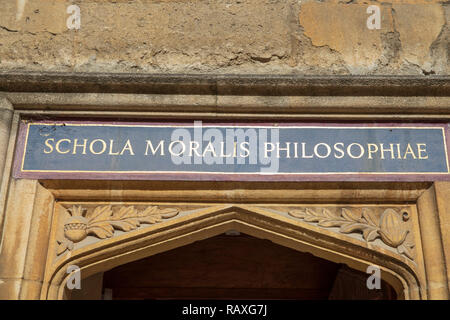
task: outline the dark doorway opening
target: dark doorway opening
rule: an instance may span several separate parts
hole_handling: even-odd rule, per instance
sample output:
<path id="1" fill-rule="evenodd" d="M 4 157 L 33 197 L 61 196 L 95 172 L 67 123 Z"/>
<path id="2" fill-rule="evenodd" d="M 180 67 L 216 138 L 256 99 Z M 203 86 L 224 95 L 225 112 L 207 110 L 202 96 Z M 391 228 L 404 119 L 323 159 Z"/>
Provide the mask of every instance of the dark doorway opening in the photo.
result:
<path id="1" fill-rule="evenodd" d="M 367 278 L 371 275 L 314 256 L 308 253 L 304 253 L 263 240 L 237 233 L 214 237 L 120 266 L 103 273 L 103 293 L 107 292 L 111 299 L 222 299 L 226 300 L 241 299 L 290 299 L 299 300 L 322 299 L 396 299 L 395 290 L 388 284 L 381 280 L 381 288 L 369 290 L 366 284 Z"/>

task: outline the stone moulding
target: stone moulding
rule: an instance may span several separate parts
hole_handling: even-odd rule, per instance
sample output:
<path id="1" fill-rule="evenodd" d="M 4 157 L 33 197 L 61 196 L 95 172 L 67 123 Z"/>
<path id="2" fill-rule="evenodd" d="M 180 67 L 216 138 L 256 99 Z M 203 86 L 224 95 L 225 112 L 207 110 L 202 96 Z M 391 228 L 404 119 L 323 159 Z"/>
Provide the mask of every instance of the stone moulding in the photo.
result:
<path id="1" fill-rule="evenodd" d="M 45 92 L 108 93 L 171 94 L 193 94 L 206 95 L 210 94 L 247 95 L 280 95 L 293 96 L 297 95 L 378 96 L 447 96 L 450 88 L 450 77 L 442 75 L 425 76 L 395 76 L 333 75 L 313 76 L 290 74 L 186 74 L 140 73 L 51 72 L 39 71 L 19 71 L 5 70 L 0 72 L 0 91 L 7 92 Z"/>
<path id="2" fill-rule="evenodd" d="M 291 210 L 287 213 L 291 216 L 306 221 L 304 222 L 315 223 L 320 227 L 327 228 L 338 227 L 340 233 L 348 234 L 357 232 L 362 234 L 363 239 L 368 243 L 380 238 L 383 243 L 390 247 L 397 249 L 397 252 L 404 255 L 414 261 L 414 244 L 405 240 L 411 231 L 405 222 L 409 220 L 409 214 L 407 210 L 402 210 L 399 212 L 393 208 L 386 208 L 380 214 L 376 214 L 374 210 L 370 208 L 362 208 L 362 210 L 357 210 L 343 207 L 335 213 L 326 208 L 303 208 Z"/>
<path id="3" fill-rule="evenodd" d="M 142 224 L 154 224 L 178 215 L 180 209 L 174 208 L 169 208 L 161 209 L 157 206 L 150 206 L 140 212 L 133 206 L 121 206 L 114 210 L 111 205 L 102 206 L 98 206 L 86 213 L 88 210 L 79 205 L 66 209 L 71 216 L 64 222 L 64 238 L 58 239 L 57 256 L 63 253 L 67 250 L 72 250 L 75 243 L 82 241 L 89 235 L 102 239 L 109 238 L 114 235 L 114 230 L 120 230 L 126 232 L 136 229 Z"/>
<path id="4" fill-rule="evenodd" d="M 343 234 L 360 233 L 363 239 L 368 243 L 380 239 L 384 244 L 410 259 L 415 260 L 414 242 L 408 236 L 411 232 L 410 226 L 407 222 L 410 218 L 409 210 L 394 208 L 344 207 L 329 208 L 323 207 L 301 207 L 292 209 L 287 212 L 290 216 L 304 221 L 308 223 L 313 223 L 322 228 L 338 228 L 338 232 Z M 180 209 L 176 208 L 161 208 L 151 205 L 140 211 L 133 206 L 102 205 L 87 209 L 81 205 L 74 205 L 64 210 L 71 216 L 64 221 L 64 232 L 57 240 L 57 256 L 67 251 L 73 250 L 74 244 L 82 241 L 89 235 L 99 239 L 104 239 L 113 237 L 116 229 L 125 232 L 135 230 L 143 224 L 155 224 L 179 215 Z"/>
<path id="5" fill-rule="evenodd" d="M 221 204 L 195 203 L 134 204 L 80 203 L 70 204 L 70 210 L 87 220 L 103 212 L 107 221 L 124 219 L 111 219 L 118 216 L 120 211 L 131 210 L 134 205 L 138 213 L 150 210 L 159 215 L 158 209 L 167 211 L 169 221 L 162 223 L 163 217 L 159 218 L 160 225 L 156 223 L 119 236 L 114 231 L 116 227 L 102 239 L 96 233 L 91 236 L 101 240 L 94 243 L 84 241 L 71 252 L 55 257 L 55 251 L 51 251 L 48 262 L 49 266 L 46 276 L 48 287 L 43 288 L 42 298 L 51 299 L 64 299 L 64 289 L 68 276 L 66 272 L 67 266 L 74 264 L 80 267 L 85 277 L 128 262 L 133 261 L 197 241 L 224 233 L 228 230 L 235 230 L 255 237 L 267 239 L 302 252 L 308 252 L 318 257 L 338 263 L 344 263 L 351 267 L 364 272 L 370 264 L 380 266 L 384 272 L 385 279 L 392 283 L 401 297 L 417 299 L 422 295 L 417 289 L 421 280 L 416 275 L 420 261 L 420 251 L 416 258 L 417 262 L 400 255 L 396 251 L 389 248 L 379 248 L 380 242 L 373 246 L 364 246 L 358 238 L 334 234 L 334 230 L 318 229 L 303 222 L 299 223 L 286 212 L 305 209 L 317 211 L 326 208 L 330 211 L 330 216 L 342 210 L 343 205 L 270 205 Z M 86 239 L 88 226 L 96 226 L 85 222 L 87 230 L 78 236 L 80 220 L 73 219 L 73 213 L 63 204 L 57 211 L 62 213 L 62 220 L 55 219 L 55 238 Z M 401 222 L 407 230 L 412 230 L 413 219 L 399 207 L 392 208 L 400 215 L 404 212 L 406 221 Z M 357 217 L 365 206 L 347 205 L 346 210 Z M 373 207 L 368 209 L 373 210 L 374 220 L 389 207 Z M 179 213 L 170 212 L 169 207 L 179 211 Z M 410 231 L 407 238 L 412 238 L 414 234 Z M 68 227 L 70 223 L 74 224 L 73 229 Z M 56 240 L 52 248 L 57 249 Z M 70 230 L 77 230 L 72 235 Z M 170 219 L 172 215 L 179 218 Z M 323 238 L 317 235 L 322 232 Z M 116 229 L 122 230 L 123 226 Z"/>

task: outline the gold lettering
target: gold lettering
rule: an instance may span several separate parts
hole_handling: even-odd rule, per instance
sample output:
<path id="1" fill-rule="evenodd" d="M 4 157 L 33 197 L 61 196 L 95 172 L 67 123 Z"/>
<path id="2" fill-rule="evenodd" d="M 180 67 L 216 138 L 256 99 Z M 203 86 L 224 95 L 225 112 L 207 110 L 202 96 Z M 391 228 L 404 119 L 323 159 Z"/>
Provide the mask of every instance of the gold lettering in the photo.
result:
<path id="1" fill-rule="evenodd" d="M 397 159 L 401 159 L 400 144 L 396 144 L 397 146 L 397 156 L 398 154 Z"/>
<path id="2" fill-rule="evenodd" d="M 72 154 L 76 154 L 76 151 L 77 147 L 83 147 L 83 151 L 82 154 L 86 154 L 87 139 L 83 139 L 83 144 L 78 144 L 78 139 L 74 139 L 74 143 L 73 150 Z"/>
<path id="3" fill-rule="evenodd" d="M 89 148 L 91 153 L 96 155 L 101 154 L 105 152 L 107 148 L 107 145 L 105 141 L 101 139 L 94 139 L 90 144 Z M 101 150 L 102 151 L 96 152 L 94 150 L 94 146 L 96 142 L 100 142 L 103 146 Z"/>
<path id="4" fill-rule="evenodd" d="M 210 152 L 214 157 L 217 157 L 217 155 L 214 149 L 214 147 L 211 141 L 210 140 L 202 155 L 202 157 L 205 157 L 206 152 Z"/>
<path id="5" fill-rule="evenodd" d="M 325 143 L 318 143 L 320 144 L 316 144 L 314 148 L 314 154 L 319 158 L 326 158 L 330 155 L 331 151 L 331 149 L 329 145 Z M 318 151 L 319 146 L 325 146 L 327 153 L 324 155 L 320 155 Z"/>
<path id="6" fill-rule="evenodd" d="M 171 155 L 178 156 L 179 156 L 185 152 L 186 148 L 185 144 L 181 141 L 179 140 L 177 140 L 170 143 L 168 149 Z M 179 143 L 182 147 L 182 148 L 181 152 L 177 154 L 173 152 L 173 146 L 175 143 Z"/>
<path id="7" fill-rule="evenodd" d="M 428 159 L 428 155 L 427 153 L 425 157 L 422 156 L 422 152 L 427 152 L 426 150 L 426 144 L 422 143 L 419 144 L 417 144 L 418 152 L 419 159 Z M 423 146 L 425 147 L 425 149 L 420 148 Z"/>
<path id="8" fill-rule="evenodd" d="M 384 153 L 385 151 L 389 151 L 391 154 L 391 159 L 392 159 L 396 158 L 394 157 L 394 153 L 393 144 L 390 144 L 390 148 L 388 149 L 384 149 L 383 147 L 383 143 L 381 143 L 380 145 L 381 151 L 380 149 L 381 153 L 381 159 L 385 159 L 384 157 Z"/>
<path id="9" fill-rule="evenodd" d="M 123 154 L 126 150 L 129 151 L 130 155 L 135 155 L 133 151 L 131 143 L 129 139 L 128 139 L 124 147 L 120 153 L 120 155 L 124 155 Z"/>
<path id="10" fill-rule="evenodd" d="M 347 152 L 351 158 L 357 159 L 361 158 L 364 154 L 365 153 L 364 148 L 361 144 L 355 143 L 351 143 L 347 148 Z M 359 147 L 361 151 L 359 155 L 360 156 L 354 156 L 351 152 L 352 146 L 354 146 L 355 145 Z"/>
<path id="11" fill-rule="evenodd" d="M 378 146 L 375 144 L 371 144 L 371 143 L 367 145 L 368 147 L 368 159 L 373 159 L 372 157 L 372 153 L 376 153 L 378 150 Z M 374 149 L 371 148 L 374 147 Z"/>
<path id="12" fill-rule="evenodd" d="M 45 141 L 45 145 L 49 148 L 49 151 L 46 151 L 44 147 L 44 153 L 49 154 L 47 153 L 52 153 L 53 151 L 53 146 L 50 144 L 49 143 L 50 141 L 54 142 L 54 138 L 50 138 Z"/>
<path id="13" fill-rule="evenodd" d="M 340 156 L 337 156 L 335 152 L 334 154 L 335 158 L 336 158 L 340 159 L 344 157 L 345 154 L 343 149 L 341 149 L 344 147 L 344 143 L 336 143 L 334 146 L 335 151 L 338 151 L 340 154 Z M 340 145 L 342 148 L 339 148 L 336 146 Z"/>
<path id="14" fill-rule="evenodd" d="M 109 151 L 109 155 L 119 155 L 119 151 L 118 151 L 115 153 L 112 151 L 114 143 L 114 140 L 110 139 Z"/>
<path id="15" fill-rule="evenodd" d="M 200 156 L 201 158 L 201 154 L 198 153 L 199 143 L 196 141 L 191 141 L 190 144 L 190 149 L 189 156 L 191 157 L 193 154 L 193 150 L 199 158 Z M 195 148 L 194 146 L 195 144 Z"/>
<path id="16" fill-rule="evenodd" d="M 240 145 L 240 149 L 241 149 L 245 152 L 247 153 L 244 154 L 240 153 L 240 157 L 247 158 L 245 157 L 249 157 L 250 153 L 250 150 L 247 148 L 243 146 L 245 145 L 250 146 L 249 142 L 242 142 Z"/>
<path id="17" fill-rule="evenodd" d="M 306 147 L 306 143 L 302 143 L 302 158 L 313 158 L 313 155 L 307 156 L 306 155 L 306 149 L 305 151 Z"/>
<path id="18" fill-rule="evenodd" d="M 229 155 L 224 154 L 224 148 L 225 144 L 224 142 L 220 142 L 221 146 L 221 152 L 220 157 L 222 157 L 223 159 L 223 157 L 227 158 L 232 157 L 232 154 L 227 154 Z"/>
<path id="19" fill-rule="evenodd" d="M 408 143 L 406 150 L 404 154 L 403 160 L 404 159 L 406 159 L 408 154 L 411 154 L 414 160 L 415 158 L 416 160 L 416 157 L 412 148 L 410 144 Z"/>
<path id="20" fill-rule="evenodd" d="M 275 147 L 276 146 L 272 143 L 264 143 L 265 149 L 265 158 L 266 158 L 270 157 L 268 155 L 268 153 L 273 151 Z M 269 144 L 271 148 L 270 147 L 270 151 L 268 148 Z"/>
<path id="21" fill-rule="evenodd" d="M 286 148 L 280 148 L 278 141 L 276 144 L 277 152 L 277 158 L 280 158 L 280 151 L 286 151 L 286 158 L 290 158 L 290 142 L 286 142 Z"/>
<path id="22" fill-rule="evenodd" d="M 62 142 L 66 142 L 71 143 L 71 140 L 69 139 L 62 139 L 58 141 L 55 147 L 55 148 L 57 152 L 62 154 L 66 154 L 70 152 L 70 149 L 69 149 L 66 151 L 61 151 L 60 149 L 60 145 Z"/>
<path id="23" fill-rule="evenodd" d="M 294 158 L 298 158 L 298 144 L 296 141 L 294 144 Z"/>
<path id="24" fill-rule="evenodd" d="M 161 148 L 160 155 L 163 156 L 164 156 L 164 140 L 160 140 L 159 144 L 157 146 L 155 150 L 152 144 L 151 140 L 146 140 L 147 143 L 146 148 L 145 155 L 148 155 L 148 148 L 150 147 L 151 150 L 153 155 L 157 152 L 159 148 Z"/>

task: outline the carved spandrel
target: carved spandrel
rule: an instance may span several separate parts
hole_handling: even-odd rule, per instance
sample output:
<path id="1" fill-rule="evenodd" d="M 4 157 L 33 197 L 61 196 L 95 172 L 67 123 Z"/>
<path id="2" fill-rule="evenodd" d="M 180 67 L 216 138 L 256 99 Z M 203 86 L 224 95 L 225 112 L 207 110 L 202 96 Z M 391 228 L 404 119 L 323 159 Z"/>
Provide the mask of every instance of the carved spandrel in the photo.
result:
<path id="1" fill-rule="evenodd" d="M 318 226 L 324 228 L 337 228 L 339 233 L 348 234 L 360 234 L 363 239 L 368 243 L 373 241 L 379 239 L 388 247 L 396 249 L 399 254 L 403 254 L 411 260 L 415 259 L 414 243 L 412 233 L 410 221 L 410 214 L 407 209 L 403 209 L 391 207 L 352 207 L 303 207 L 287 210 L 287 212 L 290 216 Z"/>
<path id="2" fill-rule="evenodd" d="M 113 236 L 116 230 L 120 230 L 126 232 L 136 229 L 142 225 L 149 224 L 155 224 L 174 217 L 180 213 L 180 209 L 175 207 L 171 208 L 161 208 L 155 205 L 147 206 L 141 209 L 131 206 L 122 206 L 102 205 L 91 208 L 87 208 L 80 205 L 75 205 L 65 210 L 71 215 L 64 223 L 64 235 L 58 241 L 57 256 L 68 250 L 72 250 L 75 243 L 82 241 L 89 235 L 101 239 L 109 238 Z"/>
<path id="3" fill-rule="evenodd" d="M 369 243 L 394 250 L 399 254 L 415 261 L 414 238 L 410 216 L 409 209 L 397 207 L 375 206 L 304 206 L 290 206 L 258 205 L 259 208 L 298 219 L 310 224 L 336 232 L 358 238 Z M 169 204 L 159 205 L 85 204 L 69 205 L 63 209 L 64 218 L 57 239 L 57 256 L 73 249 L 75 244 L 80 242 L 90 236 L 99 240 L 113 237 L 118 233 L 115 231 L 128 232 L 147 225 L 154 225 L 182 214 L 186 214 L 197 211 L 197 209 L 209 207 L 213 210 L 209 205 L 187 205 Z M 229 205 L 232 210 L 239 210 L 239 205 Z M 252 208 L 244 205 L 246 211 Z"/>

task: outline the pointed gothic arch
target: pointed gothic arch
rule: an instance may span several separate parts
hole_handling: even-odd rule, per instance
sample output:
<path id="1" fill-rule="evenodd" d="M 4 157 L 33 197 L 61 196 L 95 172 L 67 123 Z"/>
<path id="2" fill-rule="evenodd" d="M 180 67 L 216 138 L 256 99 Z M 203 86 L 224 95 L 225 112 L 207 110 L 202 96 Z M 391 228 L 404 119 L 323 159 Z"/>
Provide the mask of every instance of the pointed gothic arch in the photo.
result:
<path id="1" fill-rule="evenodd" d="M 69 275 L 66 271 L 68 266 L 75 265 L 80 266 L 82 278 L 86 278 L 96 273 L 103 272 L 118 266 L 221 234 L 229 230 L 236 230 L 254 237 L 269 240 L 277 244 L 302 252 L 308 252 L 316 256 L 333 262 L 345 264 L 354 269 L 365 272 L 369 265 L 376 265 L 380 267 L 383 279 L 394 288 L 399 298 L 410 299 L 421 299 L 423 296 L 415 262 L 405 256 L 386 248 L 361 241 L 358 232 L 353 235 L 343 235 L 331 230 L 300 220 L 276 210 L 267 205 L 234 205 L 220 204 L 218 205 L 204 205 L 200 208 L 182 211 L 176 216 L 158 223 L 143 226 L 128 232 L 118 232 L 108 239 L 100 239 L 89 237 L 75 245 L 73 249 L 62 254 L 48 271 L 46 276 L 48 285 L 44 285 L 41 294 L 42 299 L 63 299 L 65 286 Z"/>

